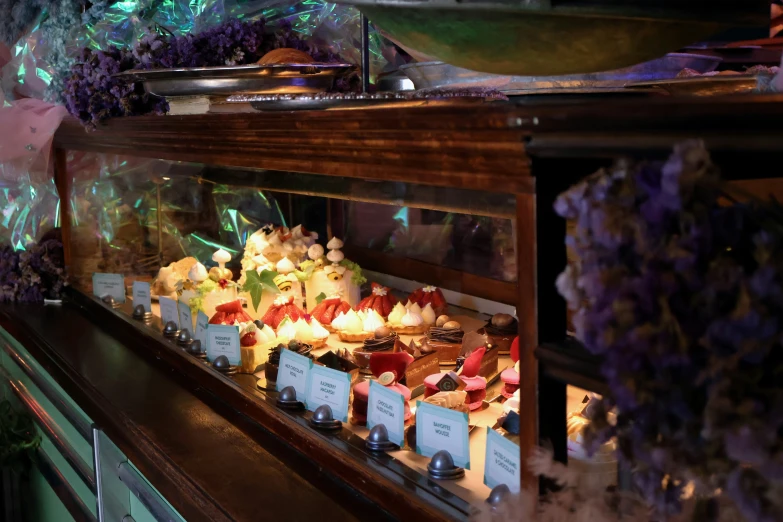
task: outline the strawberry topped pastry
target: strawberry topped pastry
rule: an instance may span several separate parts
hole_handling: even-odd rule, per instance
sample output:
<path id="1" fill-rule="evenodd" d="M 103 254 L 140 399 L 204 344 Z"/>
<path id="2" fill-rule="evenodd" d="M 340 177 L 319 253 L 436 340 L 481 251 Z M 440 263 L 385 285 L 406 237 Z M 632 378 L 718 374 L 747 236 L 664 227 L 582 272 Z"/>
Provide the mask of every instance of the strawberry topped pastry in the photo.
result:
<path id="1" fill-rule="evenodd" d="M 340 314 L 345 314 L 351 309 L 351 305 L 347 301 L 343 301 L 339 296 L 335 296 L 322 300 L 309 314 L 314 318 L 328 331 L 333 333 L 336 331 L 331 325 L 332 321 Z"/>
<path id="2" fill-rule="evenodd" d="M 231 325 L 248 322 L 252 322 L 252 318 L 245 312 L 239 300 L 236 300 L 216 306 L 214 315 L 209 320 L 209 324 L 218 324 Z"/>
<path id="3" fill-rule="evenodd" d="M 446 314 L 448 310 L 448 305 L 442 292 L 440 289 L 434 286 L 424 286 L 410 294 L 407 301 L 417 304 L 422 310 L 429 304 L 430 304 L 436 315 Z"/>
<path id="4" fill-rule="evenodd" d="M 505 398 L 509 399 L 519 390 L 520 386 L 519 361 L 519 337 L 516 337 L 511 344 L 510 353 L 512 361 L 515 363 L 513 367 L 505 369 L 500 375 L 501 381 L 504 383 L 504 387 L 501 393 Z"/>
<path id="5" fill-rule="evenodd" d="M 378 313 L 384 319 L 388 317 L 397 302 L 397 300 L 391 293 L 389 288 L 374 282 L 371 285 L 372 288 L 370 296 L 360 301 L 356 308 L 357 311 L 366 311 L 371 309 Z"/>
<path id="6" fill-rule="evenodd" d="M 280 324 L 287 315 L 292 321 L 296 321 L 300 318 L 304 318 L 305 314 L 294 302 L 294 296 L 279 295 L 274 301 L 262 319 L 264 323 L 269 325 L 273 329 L 277 330 Z"/>

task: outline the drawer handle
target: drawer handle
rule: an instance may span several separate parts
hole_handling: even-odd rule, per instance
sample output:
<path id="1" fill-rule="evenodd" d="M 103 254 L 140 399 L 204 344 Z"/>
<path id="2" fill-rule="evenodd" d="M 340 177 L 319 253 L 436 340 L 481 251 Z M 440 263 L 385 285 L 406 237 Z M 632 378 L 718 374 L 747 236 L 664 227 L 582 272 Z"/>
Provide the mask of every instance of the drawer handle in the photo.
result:
<path id="1" fill-rule="evenodd" d="M 60 472 L 45 452 L 39 448 L 36 453 L 35 458 L 35 464 L 47 482 L 64 505 L 75 521 L 96 522 L 96 518 Z"/>
<path id="2" fill-rule="evenodd" d="M 62 455 L 88 487 L 95 494 L 96 488 L 94 474 L 64 437 L 60 429 L 56 424 L 37 402 L 22 383 L 11 378 L 5 369 L 0 366 L 0 375 L 6 382 L 13 393 L 19 400 Z"/>
<path id="3" fill-rule="evenodd" d="M 92 440 L 91 428 L 87 422 L 83 420 L 63 398 L 59 392 L 44 378 L 28 364 L 26 360 L 7 342 L 3 342 L 3 349 L 7 355 L 11 358 L 26 376 L 40 389 L 42 393 L 68 421 L 79 433 L 82 437 L 91 444 Z"/>
<path id="4" fill-rule="evenodd" d="M 180 518 L 169 506 L 160 501 L 158 493 L 154 492 L 139 473 L 126 461 L 121 463 L 118 468 L 118 475 L 120 479 L 143 504 L 157 522 L 179 522 Z"/>

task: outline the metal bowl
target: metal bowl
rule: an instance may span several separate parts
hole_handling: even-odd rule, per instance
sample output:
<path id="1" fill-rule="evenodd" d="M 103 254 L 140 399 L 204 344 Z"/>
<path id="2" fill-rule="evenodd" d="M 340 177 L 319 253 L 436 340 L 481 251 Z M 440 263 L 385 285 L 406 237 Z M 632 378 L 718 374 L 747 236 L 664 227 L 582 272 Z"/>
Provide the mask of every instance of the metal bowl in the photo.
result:
<path id="1" fill-rule="evenodd" d="M 673 78 L 684 69 L 688 68 L 703 73 L 714 71 L 723 59 L 719 57 L 682 53 L 670 53 L 663 57 L 621 69 L 603 72 L 575 75 L 547 76 L 509 76 L 484 73 L 461 68 L 442 62 L 411 63 L 399 67 L 411 80 L 417 89 L 432 88 L 453 88 L 476 87 L 494 88 L 508 95 L 524 94 L 538 91 L 555 92 L 567 92 L 574 89 L 583 89 L 593 87 L 622 87 L 629 82 L 650 81 Z"/>
<path id="2" fill-rule="evenodd" d="M 769 9 L 763 10 L 757 0 L 721 10 L 691 6 L 692 2 L 680 2 L 684 7 L 659 8 L 639 1 L 615 2 L 562 2 L 535 0 L 516 2 L 452 0 L 341 0 L 357 7 L 378 27 L 405 46 L 459 67 L 498 74 L 527 76 L 577 74 L 617 69 L 650 60 L 736 26 L 768 23 Z"/>
<path id="3" fill-rule="evenodd" d="M 288 64 L 228 66 L 214 67 L 131 70 L 116 74 L 115 77 L 143 83 L 146 92 L 160 96 L 229 95 L 237 93 L 270 94 L 283 93 L 311 93 L 324 92 L 332 87 L 335 79 L 354 70 L 356 66 L 349 64 L 333 64 Z"/>

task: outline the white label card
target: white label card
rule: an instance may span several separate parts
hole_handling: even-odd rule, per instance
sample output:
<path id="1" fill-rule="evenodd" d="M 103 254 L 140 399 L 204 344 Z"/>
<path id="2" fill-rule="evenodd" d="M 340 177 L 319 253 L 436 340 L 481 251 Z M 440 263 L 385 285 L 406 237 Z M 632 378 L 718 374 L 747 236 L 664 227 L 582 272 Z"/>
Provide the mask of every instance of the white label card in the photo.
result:
<path id="1" fill-rule="evenodd" d="M 177 301 L 167 297 L 161 296 L 159 300 L 161 319 L 164 325 L 171 321 L 178 325 L 179 330 L 179 315 Z"/>
<path id="2" fill-rule="evenodd" d="M 368 402 L 367 425 L 368 429 L 372 429 L 375 425 L 384 424 L 389 434 L 389 440 L 400 447 L 404 446 L 404 428 L 405 404 L 404 397 L 400 394 L 378 383 L 374 380 L 370 380 Z"/>
<path id="3" fill-rule="evenodd" d="M 150 283 L 148 282 L 134 281 L 132 287 L 133 304 L 134 308 L 139 305 L 142 305 L 147 313 L 151 312 L 151 302 Z"/>
<path id="4" fill-rule="evenodd" d="M 92 281 L 93 285 L 93 295 L 101 298 L 107 295 L 112 296 L 116 302 L 121 303 L 125 302 L 124 276 L 120 274 L 104 273 L 93 273 Z"/>
<path id="5" fill-rule="evenodd" d="M 189 305 L 182 301 L 178 301 L 178 314 L 180 329 L 184 329 L 187 328 L 192 334 L 193 330 L 193 323 L 191 311 Z"/>
<path id="6" fill-rule="evenodd" d="M 196 326 L 194 338 L 200 341 L 202 346 L 202 350 L 206 350 L 207 340 L 206 334 L 209 324 L 208 318 L 204 312 L 199 311 L 197 315 Z"/>
<path id="7" fill-rule="evenodd" d="M 289 386 L 293 386 L 296 392 L 296 396 L 298 401 L 304 402 L 306 396 L 309 372 L 313 364 L 313 360 L 287 349 L 282 349 L 281 354 L 276 385 L 277 392 Z"/>
<path id="8" fill-rule="evenodd" d="M 237 326 L 227 325 L 219 325 L 209 324 L 207 330 L 207 359 L 211 362 L 221 355 L 225 355 L 232 366 L 239 366 L 241 363 L 241 354 L 239 338 L 239 330 Z"/>
<path id="9" fill-rule="evenodd" d="M 419 401 L 417 405 L 416 418 L 416 453 L 429 457 L 441 450 L 447 450 L 451 455 L 455 464 L 466 469 L 470 469 L 470 455 L 468 439 L 468 414 L 440 407 Z"/>
<path id="10" fill-rule="evenodd" d="M 520 489 L 520 476 L 521 460 L 520 447 L 504 437 L 491 428 L 487 427 L 486 455 L 485 459 L 484 482 L 488 487 L 493 488 L 501 484 L 508 486 L 511 492 L 518 493 Z"/>
<path id="11" fill-rule="evenodd" d="M 307 410 L 314 411 L 318 407 L 324 404 L 329 405 L 332 411 L 333 418 L 346 422 L 348 421 L 348 411 L 350 391 L 350 374 L 322 366 L 313 366 L 310 370 L 306 399 Z"/>

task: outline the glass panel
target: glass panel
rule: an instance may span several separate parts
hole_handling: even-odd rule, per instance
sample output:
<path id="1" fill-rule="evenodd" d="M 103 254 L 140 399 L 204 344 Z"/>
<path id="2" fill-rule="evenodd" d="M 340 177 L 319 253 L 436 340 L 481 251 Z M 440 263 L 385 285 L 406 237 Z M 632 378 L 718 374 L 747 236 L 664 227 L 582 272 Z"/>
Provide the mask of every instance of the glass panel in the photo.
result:
<path id="1" fill-rule="evenodd" d="M 406 443 L 386 464 L 390 473 L 416 478 L 420 487 L 433 488 L 427 477 L 428 457 L 417 454 L 412 440 L 419 401 L 426 401 L 468 414 L 470 468 L 462 481 L 445 481 L 431 493 L 465 513 L 468 503 L 484 502 L 490 491 L 484 483 L 484 462 L 488 427 L 518 445 L 519 421 L 517 417 L 519 377 L 509 352 L 518 328 L 513 306 L 461 294 L 461 279 L 452 282 L 450 289 L 425 285 L 436 269 L 450 268 L 449 274 L 472 274 L 499 282 L 516 280 L 513 221 L 515 200 L 507 195 L 403 184 L 210 166 L 96 154 L 70 153 L 68 166 L 73 176 L 72 197 L 71 272 L 75 288 L 92 295 L 93 272 L 122 273 L 129 297 L 133 281 L 151 282 L 153 322 L 138 327 L 161 329 L 159 299 L 172 297 L 190 308 L 193 318 L 203 311 L 213 324 L 236 325 L 242 342 L 234 383 L 255 394 L 275 394 L 281 346 L 300 351 L 321 365 L 347 373 L 352 387 L 345 431 L 329 440 L 365 450 L 368 383 L 391 371 L 391 387 L 404 397 Z M 360 267 L 349 259 L 352 251 L 383 252 Z M 415 261 L 402 270 L 394 267 L 404 259 Z M 451 378 L 458 389 L 452 394 L 444 383 Z M 465 364 L 459 376 L 445 376 Z M 116 313 L 131 313 L 131 302 Z M 195 323 L 179 326 L 195 332 Z M 332 234 L 345 237 L 345 242 L 332 240 Z"/>

